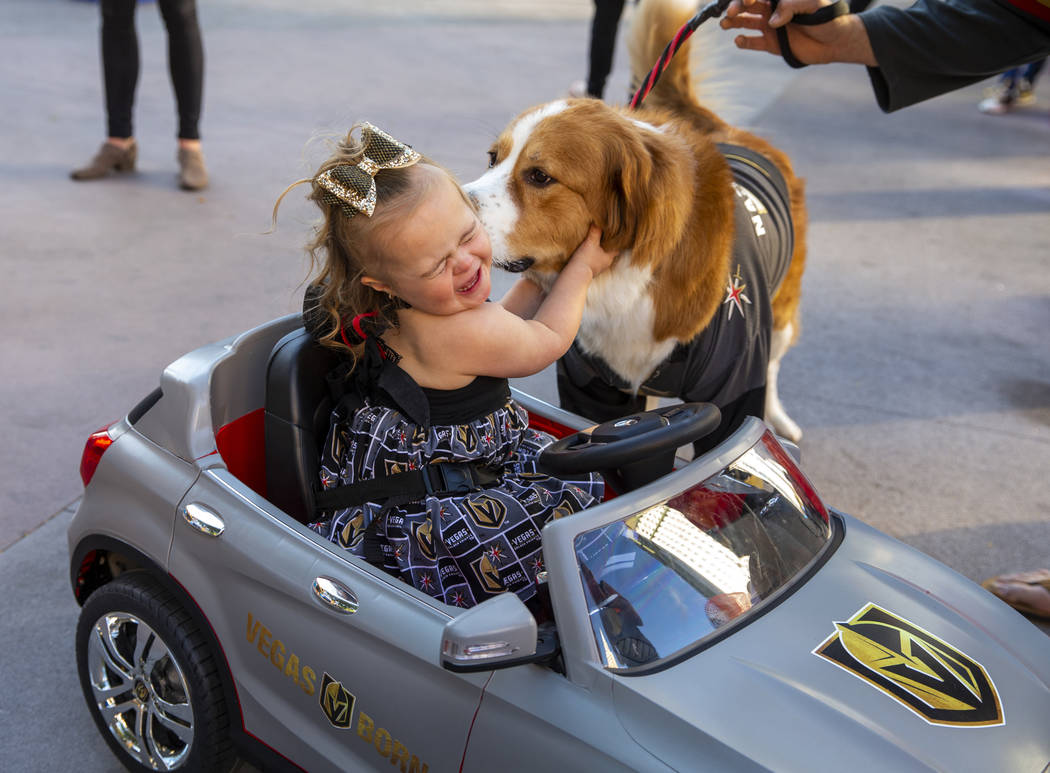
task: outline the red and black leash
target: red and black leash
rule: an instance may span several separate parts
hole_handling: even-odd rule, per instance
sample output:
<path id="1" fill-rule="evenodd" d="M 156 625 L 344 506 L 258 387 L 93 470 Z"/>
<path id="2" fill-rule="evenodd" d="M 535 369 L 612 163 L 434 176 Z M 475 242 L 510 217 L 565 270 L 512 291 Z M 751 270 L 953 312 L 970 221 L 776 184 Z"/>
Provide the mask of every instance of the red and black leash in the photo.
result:
<path id="1" fill-rule="evenodd" d="M 668 67 L 673 57 L 681 47 L 703 22 L 722 15 L 732 0 L 714 0 L 701 8 L 689 21 L 681 27 L 673 39 L 668 44 L 645 80 L 635 93 L 629 105 L 632 109 L 637 108 L 650 92 L 662 74 Z"/>
<path id="2" fill-rule="evenodd" d="M 709 19 L 721 16 L 732 0 L 714 0 L 701 8 L 689 21 L 682 26 L 663 52 L 645 80 L 632 97 L 629 106 L 636 109 L 650 92 L 677 52 L 702 23 Z M 817 25 L 825 23 L 839 16 L 849 13 L 848 0 L 837 0 L 831 5 L 825 6 L 810 14 L 796 14 L 790 22 L 805 25 Z M 794 69 L 807 66 L 794 56 L 788 43 L 786 25 L 777 29 L 778 39 L 784 60 Z M 772 11 L 776 10 L 778 0 L 771 0 Z"/>

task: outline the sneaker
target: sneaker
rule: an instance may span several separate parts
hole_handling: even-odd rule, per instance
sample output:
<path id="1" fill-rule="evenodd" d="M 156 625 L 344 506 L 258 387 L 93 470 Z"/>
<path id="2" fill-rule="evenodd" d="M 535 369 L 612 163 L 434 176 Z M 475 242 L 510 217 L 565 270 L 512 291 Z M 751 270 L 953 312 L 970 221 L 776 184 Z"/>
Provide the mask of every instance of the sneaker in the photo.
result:
<path id="1" fill-rule="evenodd" d="M 95 156 L 87 166 L 71 171 L 71 178 L 80 181 L 100 179 L 107 176 L 112 172 L 128 172 L 134 170 L 137 157 L 137 145 L 134 140 L 125 149 L 108 141 L 104 142 Z"/>
<path id="2" fill-rule="evenodd" d="M 1016 106 L 1026 106 L 1034 104 L 1036 100 L 1033 83 L 1027 79 L 1023 78 L 1018 80 L 1017 90 L 1017 94 L 1015 102 Z"/>
<path id="3" fill-rule="evenodd" d="M 992 96 L 984 99 L 978 104 L 978 110 L 982 113 L 986 114 L 999 115 L 1007 113 L 1011 109 L 1013 100 L 1009 100 L 1005 101 L 1001 98 L 997 96 Z"/>
<path id="4" fill-rule="evenodd" d="M 1007 112 L 1015 105 L 1018 95 L 1018 82 L 1011 79 L 1000 78 L 995 84 L 984 92 L 985 97 L 978 105 L 978 110 L 983 113 L 990 114 L 1003 114 Z"/>

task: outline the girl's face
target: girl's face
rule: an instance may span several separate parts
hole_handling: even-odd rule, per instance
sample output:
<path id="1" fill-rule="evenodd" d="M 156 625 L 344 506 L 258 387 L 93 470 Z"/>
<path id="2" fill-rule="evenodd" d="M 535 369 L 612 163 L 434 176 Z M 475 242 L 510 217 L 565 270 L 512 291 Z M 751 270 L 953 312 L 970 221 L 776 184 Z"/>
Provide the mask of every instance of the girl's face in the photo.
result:
<path id="1" fill-rule="evenodd" d="M 440 175 L 420 204 L 406 217 L 395 223 L 391 221 L 384 225 L 383 261 L 374 275 L 362 277 L 363 283 L 381 292 L 391 292 L 418 310 L 435 315 L 448 315 L 477 307 L 488 298 L 490 291 L 491 248 L 488 236 L 456 185 L 443 171 L 427 169 L 425 173 Z"/>

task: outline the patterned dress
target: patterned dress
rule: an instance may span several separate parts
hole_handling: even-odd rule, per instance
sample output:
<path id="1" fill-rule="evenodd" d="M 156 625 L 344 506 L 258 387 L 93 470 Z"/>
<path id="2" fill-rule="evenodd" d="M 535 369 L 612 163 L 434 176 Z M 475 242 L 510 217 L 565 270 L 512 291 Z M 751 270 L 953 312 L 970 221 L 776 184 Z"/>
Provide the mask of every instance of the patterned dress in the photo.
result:
<path id="1" fill-rule="evenodd" d="M 550 520 L 572 514 L 602 499 L 603 483 L 597 473 L 565 481 L 536 471 L 538 453 L 554 440 L 550 435 L 529 429 L 527 411 L 512 400 L 507 380 L 479 376 L 471 384 L 456 390 L 421 389 L 429 407 L 429 422 L 414 421 L 390 394 L 366 397 L 364 406 L 343 421 L 335 413 L 321 456 L 321 482 L 324 489 L 418 468 L 432 462 L 474 462 L 502 472 L 499 482 L 474 492 L 388 505 L 369 503 L 329 513 L 309 527 L 358 556 L 365 556 L 366 531 L 374 521 L 385 569 L 420 590 L 450 605 L 470 607 L 500 592 L 512 591 L 525 601 L 537 593 L 535 577 L 544 567 L 539 530 Z"/>

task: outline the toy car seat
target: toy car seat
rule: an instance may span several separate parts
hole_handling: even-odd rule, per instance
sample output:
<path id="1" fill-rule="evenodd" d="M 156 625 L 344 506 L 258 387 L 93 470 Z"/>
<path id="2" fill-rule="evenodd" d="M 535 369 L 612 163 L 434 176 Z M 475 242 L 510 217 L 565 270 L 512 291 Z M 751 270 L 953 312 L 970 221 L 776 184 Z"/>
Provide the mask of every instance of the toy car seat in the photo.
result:
<path id="1" fill-rule="evenodd" d="M 320 449 L 328 430 L 332 405 L 325 376 L 339 363 L 338 354 L 320 344 L 302 327 L 283 336 L 274 346 L 267 366 L 264 413 L 264 427 L 267 497 L 273 503 L 302 523 L 310 523 L 314 514 L 314 487 L 318 480 Z"/>

